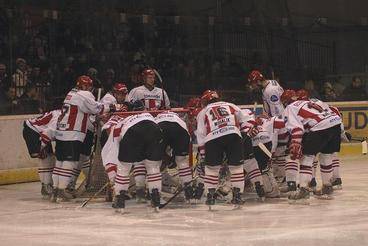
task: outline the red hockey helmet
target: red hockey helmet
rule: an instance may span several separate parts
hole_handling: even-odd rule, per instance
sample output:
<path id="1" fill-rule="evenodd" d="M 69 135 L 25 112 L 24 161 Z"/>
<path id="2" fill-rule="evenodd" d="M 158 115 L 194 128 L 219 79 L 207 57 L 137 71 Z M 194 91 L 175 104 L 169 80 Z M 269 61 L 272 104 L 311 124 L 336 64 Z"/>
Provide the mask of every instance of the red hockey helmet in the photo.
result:
<path id="1" fill-rule="evenodd" d="M 214 99 L 218 99 L 220 98 L 217 92 L 216 91 L 208 90 L 207 90 L 202 94 L 201 99 L 201 103 L 207 105 L 210 101 Z"/>
<path id="2" fill-rule="evenodd" d="M 261 81 L 264 80 L 264 76 L 260 73 L 261 72 L 257 70 L 253 70 L 248 76 L 248 82 L 253 84 L 257 82 L 257 81 Z"/>
<path id="3" fill-rule="evenodd" d="M 149 75 L 155 76 L 155 73 L 153 69 L 144 69 L 142 72 L 142 77 L 144 78 Z"/>
<path id="4" fill-rule="evenodd" d="M 93 86 L 93 82 L 91 78 L 89 76 L 83 75 L 77 78 L 77 87 L 80 88 L 83 86 L 93 87 L 91 86 Z"/>
<path id="5" fill-rule="evenodd" d="M 282 94 L 280 99 L 283 104 L 283 105 L 287 105 L 297 100 L 298 99 L 295 91 L 290 89 L 286 89 L 288 90 L 285 90 Z"/>
<path id="6" fill-rule="evenodd" d="M 118 82 L 114 84 L 113 89 L 114 91 L 118 92 L 127 93 L 128 91 L 127 87 L 124 83 Z"/>
<path id="7" fill-rule="evenodd" d="M 298 100 L 309 100 L 309 93 L 308 91 L 304 89 L 301 89 L 297 91 L 296 94 Z"/>

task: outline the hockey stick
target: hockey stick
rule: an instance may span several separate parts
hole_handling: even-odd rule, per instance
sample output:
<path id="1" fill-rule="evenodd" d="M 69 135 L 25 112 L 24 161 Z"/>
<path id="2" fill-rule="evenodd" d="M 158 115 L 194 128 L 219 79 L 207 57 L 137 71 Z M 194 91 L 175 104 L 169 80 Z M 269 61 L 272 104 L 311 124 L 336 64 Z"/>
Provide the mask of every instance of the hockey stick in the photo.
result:
<path id="1" fill-rule="evenodd" d="M 158 78 L 158 79 L 160 82 L 162 94 L 163 102 L 163 108 L 166 108 L 165 96 L 163 82 L 162 78 L 156 69 L 153 69 L 154 72 Z"/>
<path id="2" fill-rule="evenodd" d="M 269 158 L 272 158 L 272 154 L 263 143 L 259 143 L 258 146 Z"/>
<path id="3" fill-rule="evenodd" d="M 109 182 L 106 182 L 104 186 L 103 186 L 92 196 L 81 204 L 80 207 L 81 208 L 85 207 L 89 202 L 100 194 L 109 184 Z"/>
<path id="4" fill-rule="evenodd" d="M 160 204 L 159 209 L 161 209 L 165 207 L 174 199 L 190 185 L 196 180 L 197 180 L 198 176 L 194 178 L 189 182 L 187 183 L 176 191 L 173 196 L 168 199 L 164 204 Z"/>

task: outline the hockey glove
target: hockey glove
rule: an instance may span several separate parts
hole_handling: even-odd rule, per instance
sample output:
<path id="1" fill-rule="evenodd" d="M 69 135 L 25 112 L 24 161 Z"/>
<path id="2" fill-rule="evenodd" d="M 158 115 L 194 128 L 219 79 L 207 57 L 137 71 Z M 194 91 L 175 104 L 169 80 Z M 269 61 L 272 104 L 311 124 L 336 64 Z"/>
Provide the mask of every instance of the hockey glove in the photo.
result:
<path id="1" fill-rule="evenodd" d="M 128 106 L 124 104 L 111 104 L 110 107 L 110 112 L 123 112 L 128 111 Z"/>
<path id="2" fill-rule="evenodd" d="M 258 128 L 256 127 L 258 126 L 253 126 L 255 127 L 252 127 L 249 129 L 248 134 L 251 138 L 254 138 L 259 132 Z"/>
<path id="3" fill-rule="evenodd" d="M 302 147 L 300 142 L 292 141 L 290 144 L 289 149 L 290 157 L 292 160 L 296 160 L 301 158 L 302 156 Z"/>

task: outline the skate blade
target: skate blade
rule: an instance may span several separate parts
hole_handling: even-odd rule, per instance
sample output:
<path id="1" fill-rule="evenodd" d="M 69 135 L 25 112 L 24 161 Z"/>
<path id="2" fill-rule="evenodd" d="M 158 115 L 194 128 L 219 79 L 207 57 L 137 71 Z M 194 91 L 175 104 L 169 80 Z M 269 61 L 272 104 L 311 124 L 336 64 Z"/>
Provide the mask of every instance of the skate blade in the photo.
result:
<path id="1" fill-rule="evenodd" d="M 333 186 L 333 190 L 342 190 L 342 188 L 343 190 L 342 185 L 335 185 L 337 186 Z"/>
<path id="2" fill-rule="evenodd" d="M 288 203 L 291 205 L 310 205 L 310 203 L 309 199 L 302 199 L 296 200 L 288 199 Z"/>
<path id="3" fill-rule="evenodd" d="M 265 202 L 266 198 L 267 197 L 260 197 L 257 199 L 261 202 Z"/>
<path id="4" fill-rule="evenodd" d="M 153 211 L 156 213 L 159 213 L 160 211 L 159 207 L 155 207 Z"/>
<path id="5" fill-rule="evenodd" d="M 243 207 L 239 204 L 235 204 L 232 209 L 233 210 L 241 210 L 242 208 Z"/>
<path id="6" fill-rule="evenodd" d="M 125 214 L 126 213 L 125 208 L 116 208 L 115 211 L 117 214 Z"/>
<path id="7" fill-rule="evenodd" d="M 314 195 L 315 198 L 321 200 L 333 200 L 334 198 L 332 196 L 324 194 L 325 195 Z"/>

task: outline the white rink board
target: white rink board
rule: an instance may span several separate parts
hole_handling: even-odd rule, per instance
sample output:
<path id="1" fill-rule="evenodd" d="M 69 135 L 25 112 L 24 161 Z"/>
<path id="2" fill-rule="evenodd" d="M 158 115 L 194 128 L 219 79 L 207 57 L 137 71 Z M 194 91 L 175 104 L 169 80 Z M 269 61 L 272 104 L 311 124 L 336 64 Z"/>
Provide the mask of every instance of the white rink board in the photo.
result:
<path id="1" fill-rule="evenodd" d="M 77 208 L 79 203 L 65 203 L 61 205 L 55 205 L 41 199 L 39 193 L 39 183 L 35 183 L 0 186 L 0 245 L 169 245 L 198 245 L 202 246 L 227 245 L 296 245 L 300 246 L 311 245 L 326 245 L 337 246 L 348 245 L 355 246 L 368 244 L 368 156 L 358 159 L 342 160 L 343 190 L 334 192 L 334 200 L 323 200 L 311 199 L 311 205 L 288 205 L 286 198 L 268 201 L 262 205 L 256 202 L 253 195 L 248 199 L 242 210 L 209 212 L 205 205 L 198 205 L 191 208 L 165 208 L 158 214 L 151 213 L 151 210 L 143 205 L 127 204 L 127 210 L 131 213 L 124 215 L 119 215 L 114 213 L 107 203 L 95 202 L 82 209 Z M 229 206 L 221 205 L 219 210 L 230 210 Z"/>

